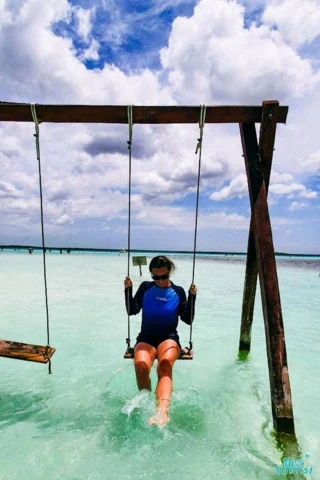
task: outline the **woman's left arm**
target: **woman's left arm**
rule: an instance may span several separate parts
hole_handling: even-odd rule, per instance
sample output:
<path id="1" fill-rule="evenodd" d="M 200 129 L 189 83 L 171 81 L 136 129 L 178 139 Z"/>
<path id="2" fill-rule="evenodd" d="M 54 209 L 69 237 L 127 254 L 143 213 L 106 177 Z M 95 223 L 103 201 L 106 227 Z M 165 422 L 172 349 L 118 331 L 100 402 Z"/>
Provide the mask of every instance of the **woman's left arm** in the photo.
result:
<path id="1" fill-rule="evenodd" d="M 179 316 L 183 322 L 189 325 L 193 323 L 195 311 L 195 306 L 197 287 L 192 283 L 189 290 L 188 299 L 186 297 L 185 290 L 181 287 L 180 295 Z"/>

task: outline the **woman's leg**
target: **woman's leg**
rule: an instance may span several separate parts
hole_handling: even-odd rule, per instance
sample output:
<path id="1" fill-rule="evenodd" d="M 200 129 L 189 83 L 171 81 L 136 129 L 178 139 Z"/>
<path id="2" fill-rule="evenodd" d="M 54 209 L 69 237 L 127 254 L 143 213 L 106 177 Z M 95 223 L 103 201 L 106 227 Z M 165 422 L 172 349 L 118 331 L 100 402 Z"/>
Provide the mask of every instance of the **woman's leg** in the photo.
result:
<path id="1" fill-rule="evenodd" d="M 157 350 L 158 364 L 157 368 L 158 378 L 158 383 L 156 389 L 157 408 L 155 416 L 149 419 L 149 423 L 151 424 L 155 423 L 159 425 L 163 425 L 169 421 L 168 411 L 172 392 L 172 368 L 174 363 L 179 356 L 180 352 L 180 346 L 173 340 L 166 340 L 160 344 Z"/>
<path id="2" fill-rule="evenodd" d="M 135 347 L 134 361 L 135 367 L 136 377 L 138 388 L 139 390 L 146 389 L 151 390 L 151 385 L 150 372 L 157 353 L 157 351 L 154 347 L 147 343 L 143 342 L 139 342 Z"/>

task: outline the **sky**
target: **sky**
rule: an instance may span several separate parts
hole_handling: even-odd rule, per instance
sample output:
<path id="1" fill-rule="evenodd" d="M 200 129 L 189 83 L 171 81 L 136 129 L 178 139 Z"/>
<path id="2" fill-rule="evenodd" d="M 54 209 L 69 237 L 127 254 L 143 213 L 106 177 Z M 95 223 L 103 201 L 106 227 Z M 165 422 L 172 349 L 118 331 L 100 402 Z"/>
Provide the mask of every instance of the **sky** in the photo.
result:
<path id="1" fill-rule="evenodd" d="M 0 0 L 0 101 L 47 104 L 130 105 L 261 105 L 264 100 L 276 100 L 289 107 L 286 125 L 278 123 L 268 199 L 275 252 L 320 254 L 320 133 L 318 121 L 320 109 L 320 0 L 68 0 Z M 127 248 L 128 224 L 128 126 L 116 124 L 57 124 L 45 123 L 40 125 L 40 139 L 45 237 L 46 246 L 96 248 Z M 133 125 L 132 153 L 131 249 L 166 250 L 193 250 L 195 221 L 198 158 L 195 152 L 199 130 L 199 124 L 178 125 Z M 251 213 L 245 168 L 238 125 L 206 124 L 204 128 L 197 240 L 197 250 L 246 252 Z M 39 182 L 33 123 L 0 122 L 0 244 L 41 245 Z"/>

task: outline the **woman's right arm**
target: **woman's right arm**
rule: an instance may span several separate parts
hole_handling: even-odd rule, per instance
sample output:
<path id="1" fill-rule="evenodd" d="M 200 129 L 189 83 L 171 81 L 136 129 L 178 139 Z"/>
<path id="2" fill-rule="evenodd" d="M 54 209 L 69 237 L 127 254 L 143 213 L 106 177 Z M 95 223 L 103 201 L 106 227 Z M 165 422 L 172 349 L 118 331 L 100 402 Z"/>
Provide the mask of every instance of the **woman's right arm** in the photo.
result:
<path id="1" fill-rule="evenodd" d="M 126 277 L 125 282 L 124 280 L 125 288 L 125 303 L 128 315 L 137 315 L 140 311 L 142 307 L 143 292 L 142 285 L 142 283 L 139 287 L 133 299 L 133 293 L 132 295 L 133 284 L 130 278 L 131 277 Z"/>

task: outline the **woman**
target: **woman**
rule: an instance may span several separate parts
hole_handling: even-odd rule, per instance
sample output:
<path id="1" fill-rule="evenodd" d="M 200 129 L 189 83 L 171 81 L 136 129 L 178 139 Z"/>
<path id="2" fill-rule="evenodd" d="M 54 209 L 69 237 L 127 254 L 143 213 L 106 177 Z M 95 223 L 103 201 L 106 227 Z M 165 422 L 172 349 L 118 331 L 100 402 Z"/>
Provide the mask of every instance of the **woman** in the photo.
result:
<path id="1" fill-rule="evenodd" d="M 172 391 L 172 367 L 179 356 L 181 347 L 177 331 L 178 317 L 189 325 L 193 322 L 194 315 L 196 294 L 197 290 L 194 284 L 190 285 L 188 300 L 183 288 L 174 284 L 169 277 L 175 271 L 175 266 L 171 260 L 164 256 L 157 256 L 152 259 L 149 266 L 149 270 L 154 281 L 143 281 L 133 299 L 132 292 L 132 282 L 129 276 L 125 278 L 125 298 L 128 315 L 135 315 L 139 313 L 142 307 L 142 319 L 141 330 L 137 338 L 137 342 L 134 348 L 134 360 L 137 383 L 139 390 L 146 389 L 151 390 L 150 372 L 154 361 L 157 356 L 158 362 L 157 368 L 158 380 L 156 391 L 157 407 L 156 414 L 149 419 L 149 424 L 165 425 L 169 420 L 168 412 Z"/>

